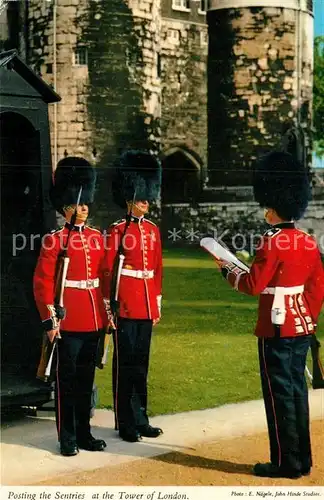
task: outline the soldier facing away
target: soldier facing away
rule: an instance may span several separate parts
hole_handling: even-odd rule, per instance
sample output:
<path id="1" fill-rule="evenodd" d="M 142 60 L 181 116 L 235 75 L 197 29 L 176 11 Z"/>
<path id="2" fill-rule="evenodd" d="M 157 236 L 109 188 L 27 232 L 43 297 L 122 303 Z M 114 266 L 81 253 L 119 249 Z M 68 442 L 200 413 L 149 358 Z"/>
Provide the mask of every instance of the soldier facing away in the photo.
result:
<path id="1" fill-rule="evenodd" d="M 93 201 L 96 177 L 94 168 L 83 158 L 67 157 L 59 162 L 55 174 L 55 180 L 52 192 L 53 206 L 67 219 L 64 227 L 51 233 L 45 237 L 34 275 L 34 295 L 38 309 L 50 342 L 60 336 L 57 342 L 56 397 L 56 422 L 61 454 L 65 456 L 72 456 L 77 454 L 80 448 L 91 451 L 102 451 L 106 446 L 105 440 L 93 438 L 90 429 L 91 397 L 94 378 L 97 349 L 100 332 L 107 326 L 108 320 L 104 304 L 102 290 L 103 285 L 104 241 L 101 232 L 85 225 L 88 216 L 89 206 Z M 58 259 L 63 249 L 70 260 L 64 287 L 64 308 L 55 302 L 55 283 Z M 76 206 L 81 187 L 81 198 Z"/>
<path id="2" fill-rule="evenodd" d="M 270 446 L 270 463 L 256 463 L 253 470 L 255 475 L 265 477 L 280 477 L 297 478 L 310 473 L 312 464 L 311 445 L 309 426 L 308 390 L 305 375 L 306 358 L 312 336 L 315 332 L 317 320 L 323 304 L 324 296 L 324 272 L 319 250 L 313 237 L 296 228 L 295 221 L 301 218 L 307 207 L 310 196 L 309 181 L 304 168 L 291 154 L 283 152 L 272 152 L 261 158 L 257 165 L 254 178 L 254 195 L 256 200 L 265 210 L 265 220 L 272 226 L 265 234 L 258 248 L 249 273 L 244 271 L 233 264 L 219 261 L 223 275 L 234 289 L 250 295 L 259 295 L 259 311 L 255 334 L 258 338 L 258 346 L 261 382 L 266 413 Z"/>
<path id="3" fill-rule="evenodd" d="M 119 160 L 113 182 L 113 191 L 115 202 L 120 206 L 128 209 L 126 218 L 115 223 L 110 227 L 108 233 L 107 256 L 109 275 L 108 283 L 110 299 L 111 317 L 115 317 L 113 371 L 114 406 L 116 427 L 122 439 L 129 442 L 137 442 L 142 436 L 156 438 L 163 432 L 160 428 L 150 426 L 147 414 L 147 383 L 152 327 L 160 320 L 161 312 L 162 261 L 160 233 L 158 227 L 145 217 L 149 209 L 149 203 L 158 197 L 161 181 L 161 169 L 159 161 L 149 152 L 132 150 L 124 153 Z"/>

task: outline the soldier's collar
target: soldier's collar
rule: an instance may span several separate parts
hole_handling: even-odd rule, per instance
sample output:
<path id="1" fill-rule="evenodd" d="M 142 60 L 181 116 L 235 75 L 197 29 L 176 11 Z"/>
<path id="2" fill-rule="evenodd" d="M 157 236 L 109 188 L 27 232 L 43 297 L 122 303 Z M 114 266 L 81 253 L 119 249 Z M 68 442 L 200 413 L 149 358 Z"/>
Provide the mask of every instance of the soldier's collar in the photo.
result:
<path id="1" fill-rule="evenodd" d="M 284 222 L 276 224 L 273 226 L 274 228 L 285 229 L 291 229 L 295 228 L 295 224 L 294 221 L 289 221 L 291 222 L 286 221 L 288 222 Z"/>
<path id="2" fill-rule="evenodd" d="M 69 229 L 70 230 L 80 232 L 84 231 L 85 225 L 84 223 L 79 225 L 73 225 L 68 222 L 65 223 L 65 228 Z"/>
<path id="3" fill-rule="evenodd" d="M 144 215 L 143 215 L 139 217 L 137 217 L 133 215 L 131 215 L 131 222 L 139 223 L 143 221 L 144 217 Z"/>

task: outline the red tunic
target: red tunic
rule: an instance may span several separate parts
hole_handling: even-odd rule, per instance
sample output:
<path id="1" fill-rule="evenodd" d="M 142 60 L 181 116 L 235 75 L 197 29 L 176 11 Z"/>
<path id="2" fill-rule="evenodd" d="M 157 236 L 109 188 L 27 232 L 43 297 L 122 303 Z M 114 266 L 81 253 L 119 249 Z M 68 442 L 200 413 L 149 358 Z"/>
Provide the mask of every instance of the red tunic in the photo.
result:
<path id="1" fill-rule="evenodd" d="M 66 317 L 60 323 L 60 330 L 80 332 L 86 332 L 95 331 L 107 325 L 107 315 L 104 308 L 102 291 L 104 268 L 104 238 L 100 231 L 86 226 L 81 226 L 82 230 L 72 229 L 67 254 L 70 260 L 67 276 L 67 280 L 79 281 L 100 278 L 100 287 L 90 289 L 82 289 L 74 287 L 65 287 L 64 292 L 64 306 L 66 310 Z M 52 316 L 51 307 L 54 303 L 55 268 L 58 256 L 67 239 L 68 229 L 65 227 L 45 236 L 34 275 L 34 296 L 42 320 L 44 321 Z"/>
<path id="2" fill-rule="evenodd" d="M 255 333 L 257 337 L 273 337 L 275 333 L 274 325 L 271 320 L 271 311 L 274 299 L 274 293 L 265 293 L 267 287 L 289 287 L 304 286 L 304 292 L 289 294 L 284 297 L 285 318 L 284 322 L 280 327 L 280 337 L 292 337 L 315 333 L 316 323 L 324 301 L 324 272 L 319 250 L 314 238 L 291 225 L 291 227 L 273 228 L 266 232 L 258 249 L 249 274 L 236 268 L 232 270 L 226 275 L 230 284 L 239 291 L 251 295 L 260 295 L 258 317 Z"/>
<path id="3" fill-rule="evenodd" d="M 118 298 L 120 306 L 119 313 L 119 317 L 134 319 L 156 319 L 160 317 L 158 302 L 161 295 L 162 281 L 162 256 L 160 234 L 158 227 L 152 222 L 144 218 L 140 219 L 133 217 L 132 218 L 124 239 L 124 251 L 125 257 L 123 269 L 133 271 L 151 271 L 152 277 L 145 279 L 131 276 L 121 275 L 120 281 Z M 107 239 L 107 246 L 106 267 L 108 267 L 109 278 L 105 295 L 110 295 L 110 290 L 113 266 L 117 251 L 124 232 L 126 221 L 123 219 L 109 227 Z"/>

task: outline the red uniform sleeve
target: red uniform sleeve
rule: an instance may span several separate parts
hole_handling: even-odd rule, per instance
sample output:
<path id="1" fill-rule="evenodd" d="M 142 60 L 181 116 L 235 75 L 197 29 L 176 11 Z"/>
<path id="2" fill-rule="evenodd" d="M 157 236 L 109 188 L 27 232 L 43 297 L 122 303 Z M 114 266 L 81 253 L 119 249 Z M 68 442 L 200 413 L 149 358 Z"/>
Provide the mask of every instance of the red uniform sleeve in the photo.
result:
<path id="1" fill-rule="evenodd" d="M 324 301 L 324 271 L 323 264 L 321 258 L 320 252 L 317 250 L 317 257 L 311 274 L 305 285 L 304 295 L 309 306 L 311 313 L 313 321 L 317 322 L 318 317 L 322 309 Z"/>
<path id="2" fill-rule="evenodd" d="M 273 240 L 267 238 L 263 238 L 262 244 L 257 251 L 249 273 L 240 270 L 236 267 L 227 274 L 227 278 L 230 284 L 236 289 L 246 294 L 253 295 L 258 295 L 267 287 L 275 272 L 279 264 L 277 256 L 276 247 Z"/>
<path id="3" fill-rule="evenodd" d="M 44 239 L 34 274 L 33 284 L 34 296 L 41 319 L 44 321 L 55 316 L 55 311 L 53 311 L 55 287 L 55 277 L 56 265 L 60 247 L 58 239 L 53 235 L 47 235 Z"/>
<path id="4" fill-rule="evenodd" d="M 122 236 L 122 234 L 118 227 L 119 226 L 111 226 L 108 230 L 105 239 L 105 254 L 103 268 L 104 266 L 103 279 L 103 297 L 109 299 L 110 299 L 110 295 L 112 279 L 113 268 L 115 259 L 120 243 Z"/>
<path id="5" fill-rule="evenodd" d="M 107 288 L 106 282 L 108 278 L 107 266 L 106 257 L 106 252 L 107 238 L 105 234 L 103 234 L 101 244 L 102 242 L 102 247 L 103 251 L 99 269 L 100 287 L 103 298 L 107 298 L 106 297 L 105 293 Z"/>
<path id="6" fill-rule="evenodd" d="M 160 232 L 158 228 L 156 228 L 156 233 L 157 241 L 155 257 L 155 263 L 154 276 L 157 295 L 162 295 L 162 248 L 161 241 Z"/>

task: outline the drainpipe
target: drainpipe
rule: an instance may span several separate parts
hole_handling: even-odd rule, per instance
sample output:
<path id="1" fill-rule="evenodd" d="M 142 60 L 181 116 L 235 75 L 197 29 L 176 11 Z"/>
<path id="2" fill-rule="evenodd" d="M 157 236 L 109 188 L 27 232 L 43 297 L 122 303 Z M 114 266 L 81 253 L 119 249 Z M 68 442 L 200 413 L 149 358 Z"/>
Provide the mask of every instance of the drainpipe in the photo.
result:
<path id="1" fill-rule="evenodd" d="M 302 31 L 301 33 L 302 26 L 301 17 L 302 13 L 301 6 L 301 0 L 299 0 L 298 9 L 296 13 L 297 18 L 296 19 L 296 53 L 297 87 L 297 114 L 296 118 L 297 122 L 297 126 L 301 126 L 301 106 L 302 102 L 301 97 L 301 81 L 302 73 L 301 75 L 302 69 L 302 45 L 301 47 L 302 39 Z"/>
<path id="2" fill-rule="evenodd" d="M 55 92 L 57 92 L 57 60 L 56 53 L 57 49 L 56 34 L 57 9 L 56 0 L 53 0 L 53 84 Z M 54 147 L 54 168 L 56 168 L 57 162 L 57 118 L 57 101 L 54 104 L 54 121 L 53 125 Z"/>

